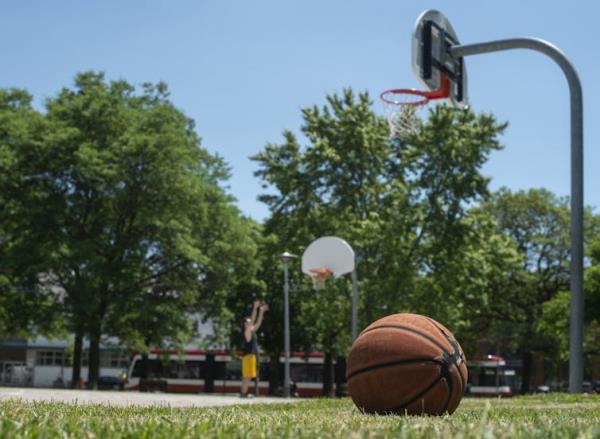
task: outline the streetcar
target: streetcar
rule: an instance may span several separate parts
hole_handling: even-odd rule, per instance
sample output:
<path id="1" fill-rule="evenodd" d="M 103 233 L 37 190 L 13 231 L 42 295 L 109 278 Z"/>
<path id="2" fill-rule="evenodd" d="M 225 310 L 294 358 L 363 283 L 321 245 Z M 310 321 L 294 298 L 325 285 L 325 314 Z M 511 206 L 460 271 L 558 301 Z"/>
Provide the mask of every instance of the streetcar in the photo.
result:
<path id="1" fill-rule="evenodd" d="M 516 386 L 516 371 L 506 365 L 506 361 L 503 357 L 496 355 L 487 355 L 484 359 L 471 361 L 468 362 L 469 376 L 467 390 L 467 394 L 475 396 L 502 396 L 507 397 L 513 395 L 513 390 Z"/>
<path id="2" fill-rule="evenodd" d="M 241 372 L 241 354 L 224 352 L 215 352 L 196 350 L 175 351 L 151 349 L 145 359 L 141 354 L 135 355 L 132 359 L 124 386 L 126 390 L 154 391 L 188 393 L 239 393 L 242 381 Z M 324 355 L 318 352 L 310 353 L 294 352 L 290 358 L 290 375 L 295 394 L 300 397 L 308 397 L 321 396 L 323 387 L 322 382 Z M 269 357 L 261 357 L 257 390 L 259 394 L 266 395 L 269 391 Z M 283 368 L 285 357 L 280 355 L 280 377 L 283 377 Z"/>

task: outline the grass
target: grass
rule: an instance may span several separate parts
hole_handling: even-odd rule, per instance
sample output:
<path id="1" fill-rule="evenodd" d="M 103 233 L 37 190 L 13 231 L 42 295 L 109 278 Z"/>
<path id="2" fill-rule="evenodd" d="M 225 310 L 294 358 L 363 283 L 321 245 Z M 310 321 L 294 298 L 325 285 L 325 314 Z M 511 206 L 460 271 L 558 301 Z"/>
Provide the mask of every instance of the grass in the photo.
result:
<path id="1" fill-rule="evenodd" d="M 349 399 L 318 399 L 289 404 L 234 406 L 211 408 L 122 407 L 95 405 L 73 405 L 62 403 L 31 403 L 18 400 L 5 400 L 0 402 L 0 438 L 67 438 L 71 437 L 174 438 L 204 437 L 213 438 L 314 438 L 374 438 L 383 437 L 406 438 L 454 437 L 463 438 L 600 438 L 600 395 L 545 395 L 503 399 L 464 399 L 455 415 L 440 417 L 417 417 L 373 416 L 360 413 Z"/>

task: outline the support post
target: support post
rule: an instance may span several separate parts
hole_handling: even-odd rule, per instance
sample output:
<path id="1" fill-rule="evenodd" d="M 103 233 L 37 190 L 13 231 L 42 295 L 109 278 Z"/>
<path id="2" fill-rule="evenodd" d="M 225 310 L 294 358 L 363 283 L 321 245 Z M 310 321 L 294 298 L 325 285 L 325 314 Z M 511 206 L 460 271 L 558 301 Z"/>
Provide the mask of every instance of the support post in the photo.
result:
<path id="1" fill-rule="evenodd" d="M 290 334 L 289 311 L 289 295 L 288 272 L 288 261 L 284 259 L 284 347 L 285 353 L 284 376 L 284 397 L 289 398 L 290 396 Z"/>
<path id="2" fill-rule="evenodd" d="M 287 252 L 285 252 L 279 256 L 283 263 L 284 279 L 284 353 L 285 357 L 284 368 L 284 386 L 283 393 L 286 398 L 290 397 L 291 380 L 290 375 L 290 327 L 289 304 L 289 289 L 288 262 L 297 256 Z"/>
<path id="3" fill-rule="evenodd" d="M 352 329 L 351 327 L 352 341 L 354 342 L 358 334 L 358 321 L 357 323 L 358 315 L 358 292 L 357 269 L 355 265 L 355 269 L 351 272 L 352 284 Z"/>
<path id="4" fill-rule="evenodd" d="M 457 58 L 474 55 L 516 49 L 531 49 L 545 54 L 555 61 L 561 68 L 567 80 L 570 92 L 571 160 L 571 270 L 570 281 L 571 299 L 569 349 L 569 392 L 578 393 L 582 392 L 583 372 L 583 327 L 584 307 L 583 284 L 583 214 L 584 210 L 583 187 L 583 98 L 580 80 L 574 66 L 561 50 L 545 40 L 534 38 L 514 38 L 473 44 L 452 46 L 449 50 L 452 57 Z"/>

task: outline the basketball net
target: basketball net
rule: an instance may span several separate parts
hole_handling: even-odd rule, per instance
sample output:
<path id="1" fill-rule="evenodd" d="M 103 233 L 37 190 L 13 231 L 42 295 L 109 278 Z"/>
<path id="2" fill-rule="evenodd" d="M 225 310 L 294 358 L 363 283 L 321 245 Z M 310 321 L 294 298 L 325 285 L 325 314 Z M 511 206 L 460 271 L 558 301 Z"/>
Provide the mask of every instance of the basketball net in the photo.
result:
<path id="1" fill-rule="evenodd" d="M 310 269 L 309 271 L 312 279 L 313 285 L 314 290 L 323 290 L 326 280 L 333 274 L 332 271 L 326 268 L 317 268 L 315 269 Z"/>
<path id="2" fill-rule="evenodd" d="M 423 106 L 407 105 L 403 105 L 385 104 L 385 110 L 390 133 L 390 138 L 404 141 L 417 134 L 419 129 L 420 121 L 419 113 Z"/>
<path id="3" fill-rule="evenodd" d="M 431 100 L 444 99 L 448 99 L 450 92 L 450 82 L 443 74 L 440 79 L 441 84 L 439 89 L 435 90 L 399 89 L 392 89 L 382 92 L 380 96 L 383 102 L 389 126 L 391 139 L 407 140 L 418 133 L 421 122 L 419 113 Z"/>

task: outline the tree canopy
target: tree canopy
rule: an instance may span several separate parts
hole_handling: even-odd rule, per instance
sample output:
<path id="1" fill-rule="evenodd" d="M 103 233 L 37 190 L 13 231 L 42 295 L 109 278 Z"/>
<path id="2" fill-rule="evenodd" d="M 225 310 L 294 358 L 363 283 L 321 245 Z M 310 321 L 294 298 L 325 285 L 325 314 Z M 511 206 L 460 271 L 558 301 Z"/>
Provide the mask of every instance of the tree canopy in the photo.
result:
<path id="1" fill-rule="evenodd" d="M 259 198 L 268 205 L 271 214 L 265 223 L 264 230 L 267 237 L 273 236 L 268 247 L 272 273 L 265 272 L 265 280 L 275 294 L 273 301 L 280 301 L 281 278 L 277 255 L 287 250 L 300 254 L 312 240 L 325 235 L 337 235 L 347 240 L 357 253 L 361 304 L 361 326 L 390 313 L 410 310 L 427 314 L 446 322 L 457 314 L 453 311 L 456 301 L 439 283 L 432 288 L 431 279 L 446 268 L 460 253 L 469 229 L 465 219 L 469 205 L 486 197 L 488 180 L 479 170 L 491 152 L 502 147 L 497 138 L 505 127 L 489 115 L 476 115 L 470 112 L 456 112 L 445 106 L 434 107 L 419 134 L 408 142 L 389 141 L 386 121 L 372 111 L 368 93 L 356 94 L 349 89 L 338 95 L 328 96 L 326 105 L 302 109 L 303 123 L 301 130 L 308 142 L 304 147 L 292 131 L 285 131 L 283 144 L 269 144 L 253 158 L 260 166 L 257 173 L 269 191 Z M 345 353 L 350 343 L 350 290 L 348 279 L 331 282 L 325 291 L 314 292 L 307 281 L 296 274 L 292 277 L 293 288 L 292 299 L 296 346 Z M 269 346 L 280 346 L 274 340 Z"/>
<path id="2" fill-rule="evenodd" d="M 23 128 L 23 139 L 17 144 L 4 143 L 2 163 L 17 180 L 3 179 L 3 193 L 15 214 L 3 224 L 27 230 L 29 236 L 11 237 L 26 242 L 22 252 L 14 252 L 13 262 L 27 265 L 36 272 L 41 287 L 55 291 L 71 329 L 80 337 L 85 333 L 90 339 L 90 381 L 93 387 L 98 375 L 99 345 L 102 334 L 117 335 L 138 347 L 179 341 L 192 330 L 185 313 L 209 298 L 214 307 L 207 310 L 214 313 L 230 289 L 253 278 L 256 267 L 253 256 L 256 250 L 251 230 L 222 186 L 230 173 L 222 159 L 202 149 L 193 123 L 170 102 L 165 84 L 144 84 L 139 90 L 125 81 L 107 81 L 102 73 L 86 72 L 76 76 L 74 88 L 63 88 L 57 95 L 46 100 L 46 114 L 33 113 L 37 130 Z M 40 264 L 34 266 L 23 259 L 33 257 L 26 250 L 31 244 L 42 247 Z"/>

